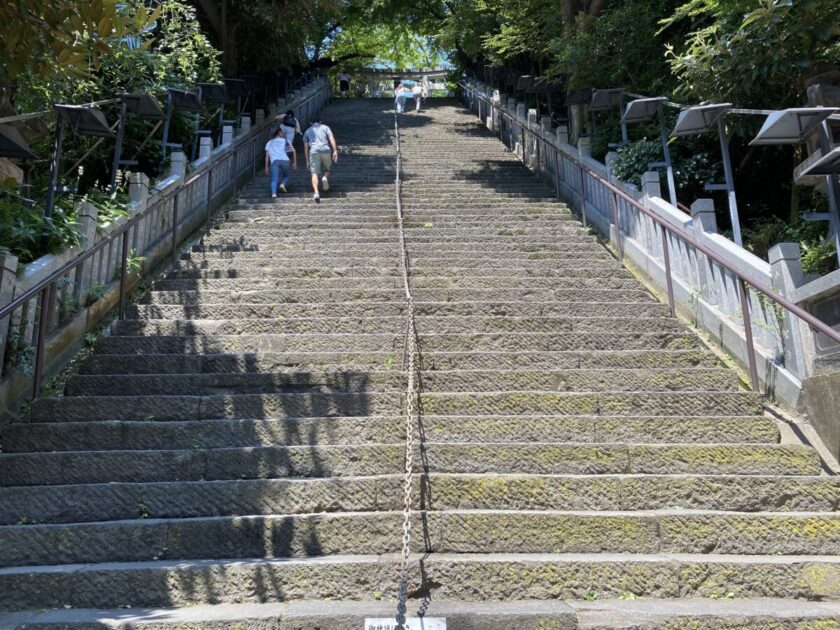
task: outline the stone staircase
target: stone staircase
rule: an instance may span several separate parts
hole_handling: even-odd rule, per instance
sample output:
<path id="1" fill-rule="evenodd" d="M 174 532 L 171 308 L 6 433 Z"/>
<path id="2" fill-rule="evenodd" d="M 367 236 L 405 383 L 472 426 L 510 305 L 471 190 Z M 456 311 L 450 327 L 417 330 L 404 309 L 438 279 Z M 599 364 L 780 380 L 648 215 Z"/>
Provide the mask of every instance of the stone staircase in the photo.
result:
<path id="1" fill-rule="evenodd" d="M 835 628 L 840 624 L 840 487 L 808 445 L 781 442 L 778 423 L 764 414 L 760 396 L 742 390 L 736 377 L 599 245 L 562 204 L 459 105 L 441 101 L 422 113 L 401 115 L 403 198 L 422 367 L 409 612 L 448 617 L 449 630 L 692 627 Z M 394 195 L 394 129 L 388 101 L 337 102 L 323 114 L 343 149 L 330 192 L 314 205 L 304 172 L 295 173 L 289 194 L 272 202 L 263 177 L 246 189 L 221 223 L 116 324 L 59 398 L 34 401 L 30 421 L 4 428 L 0 464 L 0 611 L 0 627 L 282 628 L 299 630 L 361 628 L 365 617 L 394 615 L 401 547 L 405 304 L 400 273 Z"/>

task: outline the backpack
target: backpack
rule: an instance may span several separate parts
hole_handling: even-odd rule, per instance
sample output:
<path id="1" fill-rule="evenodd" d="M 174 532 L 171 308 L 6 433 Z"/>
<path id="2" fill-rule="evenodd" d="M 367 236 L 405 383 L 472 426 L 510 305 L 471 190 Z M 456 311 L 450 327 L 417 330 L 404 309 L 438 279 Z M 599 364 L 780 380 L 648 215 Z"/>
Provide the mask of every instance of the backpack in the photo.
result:
<path id="1" fill-rule="evenodd" d="M 284 126 L 293 128 L 296 126 L 297 122 L 294 116 L 290 114 L 286 114 L 283 119 L 282 123 Z"/>

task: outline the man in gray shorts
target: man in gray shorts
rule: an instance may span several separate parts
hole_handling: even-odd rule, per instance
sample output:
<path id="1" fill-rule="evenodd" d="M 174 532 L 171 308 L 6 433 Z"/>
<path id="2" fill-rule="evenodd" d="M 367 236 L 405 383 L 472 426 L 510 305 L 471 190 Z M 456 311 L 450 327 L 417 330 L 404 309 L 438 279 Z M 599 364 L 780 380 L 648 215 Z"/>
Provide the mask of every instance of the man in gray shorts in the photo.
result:
<path id="1" fill-rule="evenodd" d="M 332 162 L 337 162 L 338 156 L 336 141 L 329 127 L 320 123 L 320 117 L 316 115 L 312 117 L 310 126 L 303 135 L 305 159 L 310 168 L 312 185 L 314 193 L 313 199 L 316 203 L 320 203 L 319 184 L 319 178 L 325 192 L 329 190 L 329 175 Z"/>

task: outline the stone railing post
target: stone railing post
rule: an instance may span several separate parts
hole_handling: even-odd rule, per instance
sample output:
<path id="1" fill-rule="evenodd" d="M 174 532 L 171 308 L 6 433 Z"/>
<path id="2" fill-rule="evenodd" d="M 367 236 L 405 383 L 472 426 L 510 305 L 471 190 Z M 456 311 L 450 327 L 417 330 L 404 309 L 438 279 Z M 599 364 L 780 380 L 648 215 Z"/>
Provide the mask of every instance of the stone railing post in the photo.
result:
<path id="1" fill-rule="evenodd" d="M 579 158 L 582 162 L 585 157 L 591 157 L 592 151 L 592 142 L 591 137 L 582 137 L 578 139 L 578 150 Z"/>
<path id="2" fill-rule="evenodd" d="M 237 132 L 237 136 L 245 135 L 250 130 L 251 126 L 251 119 L 249 115 L 242 115 L 240 120 L 240 124 L 239 128 Z"/>
<path id="3" fill-rule="evenodd" d="M 203 159 L 210 158 L 213 149 L 212 142 L 212 138 L 204 136 L 200 139 L 199 154 L 199 159 Z"/>
<path id="4" fill-rule="evenodd" d="M 256 112 L 255 121 L 255 125 L 258 126 L 264 122 L 266 114 L 264 109 L 257 109 Z"/>
<path id="5" fill-rule="evenodd" d="M 692 219 L 692 228 L 694 238 L 702 243 L 706 234 L 716 234 L 718 230 L 716 219 L 714 201 L 707 198 L 694 200 L 690 208 Z M 709 304 L 716 305 L 720 303 L 720 291 L 719 280 L 715 276 L 706 256 L 699 252 L 695 252 L 696 258 L 695 266 L 700 297 Z"/>
<path id="6" fill-rule="evenodd" d="M 222 129 L 222 145 L 228 145 L 232 143 L 234 138 L 234 130 L 233 126 L 225 125 Z"/>
<path id="7" fill-rule="evenodd" d="M 661 190 L 660 177 L 658 171 L 647 171 L 641 175 L 641 189 L 644 196 L 644 203 L 647 208 L 651 206 L 649 199 L 655 197 L 661 198 Z M 641 228 L 640 233 L 644 238 L 643 243 L 647 250 L 652 254 L 661 250 L 661 245 L 656 237 L 656 233 L 657 227 L 652 220 L 639 212 L 639 217 Z"/>
<path id="8" fill-rule="evenodd" d="M 568 145 L 570 140 L 569 133 L 569 129 L 567 125 L 561 125 L 557 127 L 556 131 L 557 143 L 564 144 Z"/>
<path id="9" fill-rule="evenodd" d="M 170 156 L 170 176 L 177 176 L 182 179 L 185 177 L 186 173 L 187 160 L 185 152 L 179 151 L 174 151 Z"/>
<path id="10" fill-rule="evenodd" d="M 84 239 L 84 243 L 83 247 L 87 250 L 91 249 L 96 243 L 96 233 L 98 209 L 93 204 L 87 203 L 83 203 L 79 209 L 77 223 Z M 83 306 L 87 305 L 88 292 L 91 282 L 91 269 L 93 265 L 93 257 L 87 260 L 76 268 L 74 283 L 76 290 L 76 297 L 80 305 Z"/>
<path id="11" fill-rule="evenodd" d="M 803 379 L 814 374 L 816 351 L 813 338 L 809 328 L 794 316 L 785 313 L 781 332 L 785 366 L 796 374 L 798 378 Z M 768 257 L 771 267 L 772 286 L 783 296 L 790 298 L 798 287 L 805 283 L 805 275 L 802 268 L 800 247 L 798 243 L 780 243 L 768 249 Z"/>
<path id="12" fill-rule="evenodd" d="M 132 218 L 146 211 L 148 204 L 150 180 L 146 174 L 132 172 L 129 176 L 129 201 L 130 213 L 129 218 Z M 146 243 L 148 218 L 139 221 L 135 228 L 132 242 L 135 250 L 141 252 L 145 250 Z"/>

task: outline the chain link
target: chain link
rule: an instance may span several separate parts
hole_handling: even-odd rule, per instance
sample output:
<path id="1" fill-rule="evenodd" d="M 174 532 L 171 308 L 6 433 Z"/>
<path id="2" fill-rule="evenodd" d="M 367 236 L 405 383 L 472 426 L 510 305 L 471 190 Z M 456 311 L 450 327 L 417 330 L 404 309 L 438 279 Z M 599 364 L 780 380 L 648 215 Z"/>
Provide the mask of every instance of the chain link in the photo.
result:
<path id="1" fill-rule="evenodd" d="M 407 373 L 405 412 L 405 458 L 404 481 L 404 503 L 402 533 L 402 549 L 397 610 L 397 630 L 405 630 L 409 562 L 411 539 L 411 511 L 413 483 L 414 433 L 418 409 L 417 370 L 418 347 L 414 316 L 414 306 L 409 283 L 409 271 L 401 197 L 401 147 L 398 120 L 395 112 L 396 170 L 396 213 L 399 232 L 400 264 L 404 286 L 407 319 L 405 344 L 406 350 L 403 368 Z"/>

